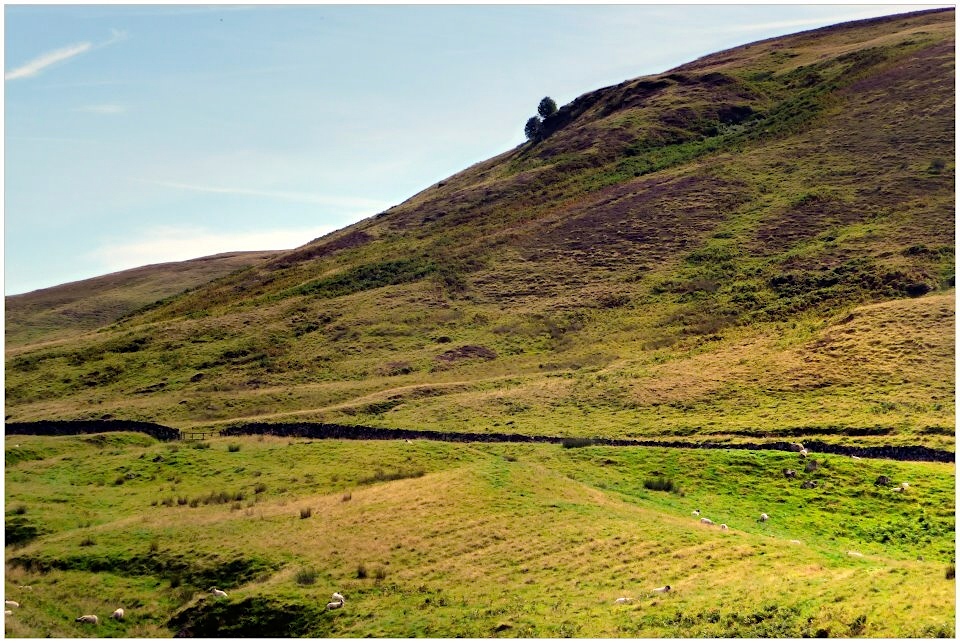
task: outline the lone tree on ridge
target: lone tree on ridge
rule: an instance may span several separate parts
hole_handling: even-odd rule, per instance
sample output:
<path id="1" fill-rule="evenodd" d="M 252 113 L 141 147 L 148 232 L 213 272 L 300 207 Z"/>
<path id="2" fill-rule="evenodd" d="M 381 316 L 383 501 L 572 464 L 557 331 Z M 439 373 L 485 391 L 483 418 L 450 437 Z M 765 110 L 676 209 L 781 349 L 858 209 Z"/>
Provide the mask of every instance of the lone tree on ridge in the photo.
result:
<path id="1" fill-rule="evenodd" d="M 541 117 L 548 118 L 557 112 L 557 106 L 554 100 L 548 96 L 543 98 L 538 105 L 538 112 Z"/>
<path id="2" fill-rule="evenodd" d="M 528 140 L 534 140 L 538 139 L 541 132 L 541 120 L 535 116 L 527 120 L 525 127 L 525 134 Z"/>

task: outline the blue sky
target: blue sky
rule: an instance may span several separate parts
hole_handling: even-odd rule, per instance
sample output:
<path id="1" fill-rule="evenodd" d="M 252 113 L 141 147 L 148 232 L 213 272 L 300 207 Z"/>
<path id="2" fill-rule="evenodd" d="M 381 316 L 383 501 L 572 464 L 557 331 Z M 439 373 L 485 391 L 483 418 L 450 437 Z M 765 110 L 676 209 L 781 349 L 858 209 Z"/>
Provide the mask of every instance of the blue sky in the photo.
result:
<path id="1" fill-rule="evenodd" d="M 167 5 L 6 5 L 4 9 L 4 283 L 9 295 L 152 263 L 183 260 L 233 250 L 291 248 L 383 210 L 471 164 L 523 143 L 523 126 L 545 94 L 561 105 L 590 90 L 664 70 L 728 47 L 844 21 L 926 8 L 930 5 Z"/>

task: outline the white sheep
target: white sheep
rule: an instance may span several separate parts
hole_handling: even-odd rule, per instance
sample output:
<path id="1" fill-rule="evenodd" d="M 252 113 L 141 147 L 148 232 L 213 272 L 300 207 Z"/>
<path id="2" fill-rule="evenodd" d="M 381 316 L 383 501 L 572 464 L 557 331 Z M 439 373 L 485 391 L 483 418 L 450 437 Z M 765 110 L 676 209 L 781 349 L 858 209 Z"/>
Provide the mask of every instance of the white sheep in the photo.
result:
<path id="1" fill-rule="evenodd" d="M 621 598 L 617 598 L 614 602 L 616 604 L 626 604 L 632 602 L 633 598 L 623 597 L 619 597 Z"/>
<path id="2" fill-rule="evenodd" d="M 228 597 L 227 593 L 223 591 L 218 589 L 214 586 L 209 589 L 213 596 L 217 598 L 226 598 Z"/>
<path id="3" fill-rule="evenodd" d="M 809 453 L 808 449 L 804 448 L 802 448 L 799 452 L 800 458 L 804 458 L 808 457 Z"/>
<path id="4" fill-rule="evenodd" d="M 327 603 L 327 609 L 337 609 L 342 608 L 345 602 L 344 596 L 337 592 L 332 593 L 333 602 Z"/>
<path id="5" fill-rule="evenodd" d="M 90 623 L 98 626 L 99 620 L 96 615 L 83 615 L 75 619 L 76 622 L 86 623 Z"/>
<path id="6" fill-rule="evenodd" d="M 122 620 L 124 617 L 125 612 L 123 608 L 118 608 L 112 613 L 111 617 L 118 620 Z"/>
<path id="7" fill-rule="evenodd" d="M 20 607 L 20 605 L 18 602 L 11 600 L 5 600 L 5 606 L 14 607 Z"/>
<path id="8" fill-rule="evenodd" d="M 759 519 L 762 522 L 769 520 L 769 516 L 765 513 L 761 513 Z"/>
<path id="9" fill-rule="evenodd" d="M 853 551 L 852 550 L 847 552 L 848 555 L 856 557 L 862 557 L 864 556 L 861 552 Z"/>
<path id="10" fill-rule="evenodd" d="M 10 616 L 13 614 L 12 610 L 5 610 L 5 616 Z"/>
<path id="11" fill-rule="evenodd" d="M 901 482 L 900 487 L 903 490 L 907 490 L 909 487 L 909 483 L 905 482 Z"/>
<path id="12" fill-rule="evenodd" d="M 795 544 L 801 544 L 803 543 L 799 540 L 795 539 L 792 539 L 788 542 Z"/>
<path id="13" fill-rule="evenodd" d="M 700 511 L 699 509 L 694 509 L 696 510 L 692 511 L 692 515 L 697 516 L 699 516 L 701 512 Z"/>
<path id="14" fill-rule="evenodd" d="M 711 519 L 704 517 L 702 517 L 699 521 L 703 524 L 709 525 L 713 525 L 714 523 Z"/>
<path id="15" fill-rule="evenodd" d="M 796 443 L 791 443 L 791 446 L 795 448 L 795 450 L 799 452 L 804 450 L 806 448 L 802 445 L 803 444 L 798 442 Z"/>
<path id="16" fill-rule="evenodd" d="M 665 593 L 671 591 L 671 586 L 667 585 L 666 586 L 658 588 L 651 590 L 655 593 Z"/>
<path id="17" fill-rule="evenodd" d="M 726 530 L 728 529 L 728 525 L 724 524 L 720 524 L 719 526 L 721 530 Z"/>

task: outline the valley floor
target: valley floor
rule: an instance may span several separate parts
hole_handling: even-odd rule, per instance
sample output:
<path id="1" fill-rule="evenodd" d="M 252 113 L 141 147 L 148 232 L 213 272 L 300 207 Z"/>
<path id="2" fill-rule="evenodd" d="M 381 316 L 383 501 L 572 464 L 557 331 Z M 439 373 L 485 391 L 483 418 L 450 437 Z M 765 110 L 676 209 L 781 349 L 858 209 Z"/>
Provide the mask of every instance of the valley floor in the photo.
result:
<path id="1" fill-rule="evenodd" d="M 162 443 L 139 434 L 118 433 L 60 437 L 6 436 L 6 597 L 20 603 L 4 621 L 7 637 L 168 637 L 179 632 L 196 636 L 467 637 L 951 637 L 955 635 L 955 465 L 817 455 L 805 461 L 793 453 L 528 444 L 458 444 L 422 441 L 345 441 L 236 436 L 195 443 Z M 342 609 L 329 611 L 324 607 L 335 590 L 347 597 Z M 75 623 L 76 616 L 99 614 L 99 626 Z M 106 618 L 120 605 L 127 609 L 124 622 Z M 229 598 L 215 601 L 207 590 L 216 584 Z M 702 524 L 694 509 L 716 524 Z M 669 584 L 668 594 L 651 592 Z"/>

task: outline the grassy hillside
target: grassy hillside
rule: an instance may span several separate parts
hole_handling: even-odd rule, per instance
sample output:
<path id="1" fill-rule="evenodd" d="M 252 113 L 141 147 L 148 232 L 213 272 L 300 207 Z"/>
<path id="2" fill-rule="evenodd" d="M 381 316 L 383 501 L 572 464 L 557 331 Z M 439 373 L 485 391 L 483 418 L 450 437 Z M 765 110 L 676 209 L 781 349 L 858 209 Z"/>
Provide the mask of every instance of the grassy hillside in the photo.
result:
<path id="1" fill-rule="evenodd" d="M 232 272 L 245 268 L 273 257 L 276 251 L 228 253 L 182 262 L 151 265 L 5 298 L 5 339 L 7 348 L 29 345 L 70 337 L 105 326 L 128 314 L 155 302 L 209 282 Z"/>
<path id="2" fill-rule="evenodd" d="M 954 637 L 954 465 L 860 460 L 837 456 L 814 456 L 815 463 L 784 452 L 704 451 L 546 445 L 462 445 L 422 441 L 356 442 L 290 440 L 266 437 L 222 438 L 203 443 L 160 443 L 135 433 L 70 437 L 10 436 L 6 439 L 6 597 L 22 603 L 4 622 L 7 637 L 167 637 L 185 629 L 194 636 L 431 637 L 850 637 Z M 334 590 L 347 596 L 343 610 L 323 610 Z M 73 622 L 74 617 L 90 612 L 102 617 L 98 627 Z M 105 618 L 120 605 L 128 614 L 122 624 Z M 230 596 L 217 602 L 205 591 L 214 584 Z M 696 507 L 718 524 L 705 526 L 691 513 Z M 668 584 L 672 592 L 656 596 L 650 590 Z M 911 484 L 905 493 L 892 490 L 902 480 Z M 797 469 L 796 479 L 784 478 L 783 468 Z M 634 598 L 629 605 L 614 605 L 617 597 Z"/>
<path id="3" fill-rule="evenodd" d="M 954 12 L 942 11 L 860 22 L 747 45 L 669 71 L 586 93 L 544 122 L 545 136 L 445 179 L 376 217 L 178 296 L 70 342 L 18 345 L 6 354 L 7 420 L 114 418 L 149 420 L 181 427 L 220 426 L 239 420 L 300 419 L 396 427 L 618 437 L 672 436 L 726 440 L 800 433 L 851 443 L 921 444 L 954 448 L 954 113 Z"/>

